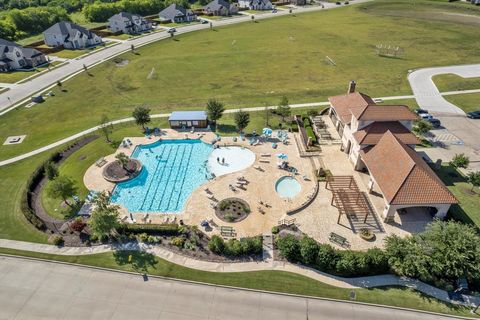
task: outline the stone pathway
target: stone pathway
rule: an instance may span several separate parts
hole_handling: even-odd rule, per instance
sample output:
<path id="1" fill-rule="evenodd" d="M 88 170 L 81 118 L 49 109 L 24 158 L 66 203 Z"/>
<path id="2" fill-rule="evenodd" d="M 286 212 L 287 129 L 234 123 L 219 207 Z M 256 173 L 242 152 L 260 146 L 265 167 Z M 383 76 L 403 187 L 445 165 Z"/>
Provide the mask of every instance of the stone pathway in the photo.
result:
<path id="1" fill-rule="evenodd" d="M 119 245 L 104 245 L 89 247 L 59 247 L 51 245 L 26 242 L 4 239 L 0 239 L 0 247 L 5 248 L 60 255 L 85 255 L 103 253 L 118 250 L 141 250 L 152 254 L 170 262 L 193 269 L 211 272 L 243 272 L 267 270 L 290 272 L 305 276 L 310 278 L 336 287 L 352 289 L 377 287 L 384 286 L 403 286 L 411 288 L 443 301 L 467 306 L 480 305 L 480 297 L 463 296 L 465 302 L 459 302 L 451 300 L 447 292 L 417 280 L 393 275 L 385 275 L 351 278 L 344 278 L 332 275 L 303 266 L 281 261 L 268 260 L 260 262 L 230 263 L 221 263 L 196 260 L 191 258 L 174 253 L 159 246 L 153 246 L 140 243 L 130 243 Z M 270 241 L 263 247 L 270 255 Z M 268 235 L 264 235 L 268 242 Z"/>

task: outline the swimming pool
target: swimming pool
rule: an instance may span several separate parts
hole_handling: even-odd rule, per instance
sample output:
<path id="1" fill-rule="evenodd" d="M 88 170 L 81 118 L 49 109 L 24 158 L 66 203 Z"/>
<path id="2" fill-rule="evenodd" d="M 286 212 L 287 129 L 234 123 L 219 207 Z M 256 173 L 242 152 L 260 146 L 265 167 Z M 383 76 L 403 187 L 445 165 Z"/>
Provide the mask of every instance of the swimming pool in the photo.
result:
<path id="1" fill-rule="evenodd" d="M 282 198 L 293 198 L 300 193 L 301 189 L 301 185 L 300 184 L 295 178 L 288 176 L 284 176 L 277 180 L 276 184 L 275 185 L 275 189 L 278 195 Z"/>
<path id="2" fill-rule="evenodd" d="M 130 212 L 166 212 L 173 213 L 181 211 L 192 192 L 211 177 L 207 164 L 207 160 L 213 149 L 212 146 L 198 140 L 162 140 L 152 144 L 139 146 L 134 150 L 132 157 L 140 160 L 143 165 L 143 170 L 136 178 L 116 185 L 111 198 L 112 202 L 122 205 Z"/>

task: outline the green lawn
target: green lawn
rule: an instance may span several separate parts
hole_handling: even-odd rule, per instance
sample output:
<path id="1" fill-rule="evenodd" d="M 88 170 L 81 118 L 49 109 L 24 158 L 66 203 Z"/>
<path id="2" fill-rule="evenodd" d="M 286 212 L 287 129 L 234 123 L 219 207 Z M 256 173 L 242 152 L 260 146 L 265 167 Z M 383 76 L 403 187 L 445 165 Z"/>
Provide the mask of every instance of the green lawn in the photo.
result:
<path id="1" fill-rule="evenodd" d="M 0 82 L 7 83 L 15 83 L 24 79 L 31 76 L 35 76 L 48 69 L 49 67 L 52 68 L 57 65 L 61 63 L 59 62 L 53 62 L 48 65 L 46 65 L 40 66 L 33 70 L 29 71 L 14 71 L 7 73 L 0 73 Z"/>
<path id="2" fill-rule="evenodd" d="M 471 94 L 466 94 L 456 95 L 444 96 L 445 99 L 450 102 L 454 104 L 466 112 L 468 112 L 480 110 L 480 93 L 473 93 Z"/>
<path id="3" fill-rule="evenodd" d="M 438 75 L 433 77 L 433 80 L 440 92 L 455 91 L 465 90 L 480 89 L 480 78 L 463 78 L 453 74 L 445 74 L 443 75 Z"/>
<path id="4" fill-rule="evenodd" d="M 229 273 L 219 273 L 201 271 L 180 266 L 146 253 L 128 252 L 107 253 L 83 256 L 64 256 L 5 249 L 0 248 L 0 253 L 20 255 L 108 268 L 113 269 L 137 272 L 144 272 L 154 275 L 220 285 L 304 295 L 337 299 L 348 300 L 351 290 L 356 292 L 356 301 L 416 309 L 462 316 L 471 316 L 468 308 L 451 305 L 424 295 L 408 288 L 398 287 L 386 287 L 370 289 L 345 289 L 334 287 L 318 281 L 296 274 L 278 271 L 260 271 Z"/>
<path id="5" fill-rule="evenodd" d="M 472 186 L 468 183 L 463 175 L 452 167 L 444 165 L 437 173 L 442 180 L 459 201 L 462 206 L 453 206 L 449 213 L 456 219 L 468 223 L 475 223 L 480 229 L 480 191 L 477 187 L 472 191 Z"/>
<path id="6" fill-rule="evenodd" d="M 374 96 L 412 94 L 406 77 L 408 70 L 431 65 L 433 61 L 439 65 L 480 62 L 480 56 L 476 54 L 480 47 L 480 43 L 470 41 L 476 34 L 476 29 L 461 27 L 457 23 L 432 21 L 382 15 L 382 9 L 390 3 L 382 1 L 358 6 L 349 6 L 334 10 L 280 17 L 254 23 L 249 23 L 180 35 L 171 40 L 157 42 L 139 49 L 138 54 L 126 53 L 122 57 L 130 61 L 128 65 L 119 68 L 111 61 L 91 69 L 92 77 L 82 74 L 65 83 L 66 93 L 60 93 L 40 106 L 29 109 L 21 109 L 3 116 L 0 126 L 0 137 L 16 134 L 28 134 L 26 141 L 14 148 L 0 146 L 0 158 L 4 159 L 42 146 L 96 124 L 102 113 L 107 113 L 113 118 L 128 116 L 136 105 L 147 104 L 155 112 L 202 108 L 208 99 L 214 97 L 226 103 L 227 107 L 246 107 L 277 103 L 282 95 L 288 96 L 291 103 L 325 101 L 327 97 L 344 92 L 350 79 L 356 79 L 360 90 Z M 394 44 L 403 47 L 406 53 L 401 60 L 376 56 L 373 47 L 380 43 Z M 417 1 L 417 9 L 431 7 L 431 2 Z M 336 61 L 336 67 L 324 63 L 326 55 Z M 152 79 L 146 79 L 154 67 L 156 73 Z"/>

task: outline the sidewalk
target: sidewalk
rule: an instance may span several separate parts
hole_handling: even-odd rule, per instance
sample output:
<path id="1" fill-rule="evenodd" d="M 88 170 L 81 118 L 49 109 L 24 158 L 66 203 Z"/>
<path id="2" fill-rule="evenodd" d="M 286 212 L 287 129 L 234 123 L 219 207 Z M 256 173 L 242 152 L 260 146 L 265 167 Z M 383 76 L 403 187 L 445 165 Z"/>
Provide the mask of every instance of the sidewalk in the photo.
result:
<path id="1" fill-rule="evenodd" d="M 351 278 L 346 278 L 335 276 L 303 266 L 281 261 L 274 261 L 270 259 L 262 262 L 228 263 L 223 263 L 203 261 L 197 260 L 184 256 L 175 253 L 158 246 L 147 245 L 142 243 L 130 243 L 114 246 L 108 245 L 104 245 L 89 247 L 59 247 L 51 245 L 25 242 L 5 239 L 0 239 L 0 247 L 5 248 L 35 252 L 42 253 L 62 255 L 86 255 L 102 253 L 118 250 L 126 250 L 145 251 L 170 262 L 176 264 L 193 269 L 210 272 L 246 272 L 267 270 L 289 272 L 301 275 L 321 282 L 330 285 L 342 288 L 354 289 L 379 287 L 384 286 L 403 286 L 411 288 L 430 296 L 443 301 L 456 304 L 460 303 L 450 299 L 447 292 L 417 280 L 393 275 L 385 275 Z M 467 306 L 480 305 L 480 297 L 463 296 L 466 302 L 460 304 Z"/>

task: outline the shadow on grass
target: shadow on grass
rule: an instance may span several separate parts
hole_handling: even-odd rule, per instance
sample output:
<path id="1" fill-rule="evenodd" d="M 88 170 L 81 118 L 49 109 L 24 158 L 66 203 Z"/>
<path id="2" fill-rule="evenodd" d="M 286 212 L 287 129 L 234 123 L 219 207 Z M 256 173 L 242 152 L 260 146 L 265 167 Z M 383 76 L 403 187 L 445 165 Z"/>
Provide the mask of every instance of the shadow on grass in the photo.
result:
<path id="1" fill-rule="evenodd" d="M 147 273 L 149 268 L 155 269 L 158 262 L 153 254 L 148 253 L 143 251 L 115 251 L 113 254 L 116 263 L 121 266 L 129 266 L 136 272 L 143 273 Z"/>
<path id="2" fill-rule="evenodd" d="M 235 125 L 227 124 L 217 124 L 216 127 L 218 133 L 221 134 L 230 134 L 237 133 L 237 129 Z"/>

